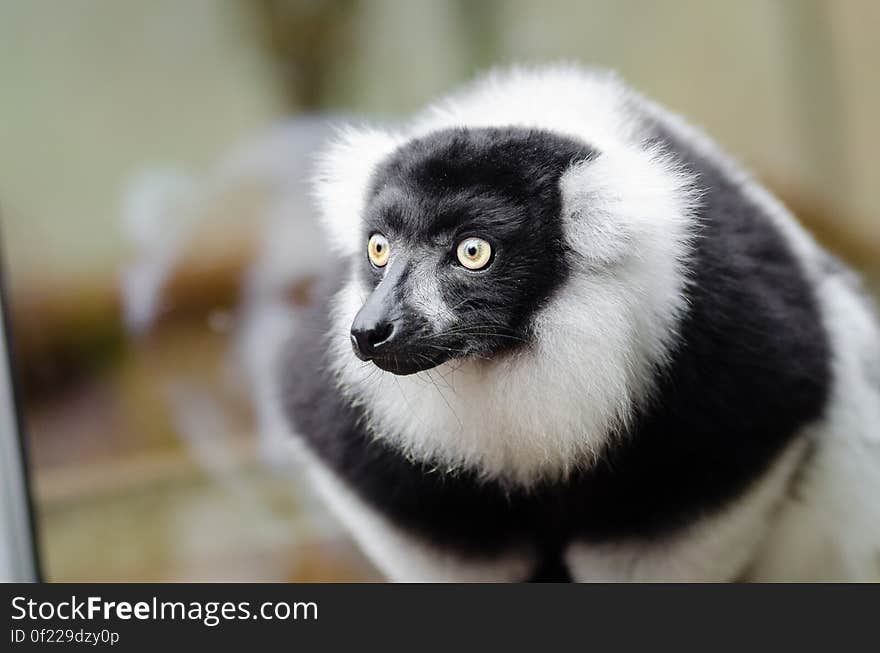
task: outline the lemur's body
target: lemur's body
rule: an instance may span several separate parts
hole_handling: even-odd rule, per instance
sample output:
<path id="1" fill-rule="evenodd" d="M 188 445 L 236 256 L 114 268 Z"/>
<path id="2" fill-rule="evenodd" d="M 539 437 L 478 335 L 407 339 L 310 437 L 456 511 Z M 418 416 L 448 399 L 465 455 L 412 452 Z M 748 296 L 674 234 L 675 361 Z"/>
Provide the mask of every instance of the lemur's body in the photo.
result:
<path id="1" fill-rule="evenodd" d="M 313 324 L 301 329 L 284 366 L 285 409 L 305 441 L 317 482 L 369 555 L 391 578 L 419 580 L 680 580 L 880 578 L 880 338 L 873 313 L 850 274 L 811 240 L 781 205 L 716 151 L 704 137 L 607 76 L 557 69 L 493 77 L 436 107 L 402 133 L 352 132 L 328 154 L 317 192 L 342 269 L 331 304 L 317 307 Z M 477 272 L 455 265 L 455 244 L 471 237 L 492 248 L 492 258 Z M 385 258 L 366 259 L 366 242 L 381 233 Z"/>

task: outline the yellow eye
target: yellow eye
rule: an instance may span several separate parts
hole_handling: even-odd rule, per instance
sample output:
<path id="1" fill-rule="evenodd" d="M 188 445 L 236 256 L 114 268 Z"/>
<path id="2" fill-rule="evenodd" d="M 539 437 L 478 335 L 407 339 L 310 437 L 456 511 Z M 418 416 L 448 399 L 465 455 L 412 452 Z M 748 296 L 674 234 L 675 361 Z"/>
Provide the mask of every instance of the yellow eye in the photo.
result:
<path id="1" fill-rule="evenodd" d="M 382 235 L 377 233 L 371 236 L 368 243 L 368 255 L 371 263 L 377 267 L 383 267 L 387 264 L 389 256 L 389 244 L 386 238 Z"/>
<path id="2" fill-rule="evenodd" d="M 481 269 L 487 265 L 491 257 L 491 245 L 486 241 L 479 238 L 467 238 L 458 245 L 457 252 L 457 256 L 460 263 L 465 267 L 471 270 L 477 270 Z"/>

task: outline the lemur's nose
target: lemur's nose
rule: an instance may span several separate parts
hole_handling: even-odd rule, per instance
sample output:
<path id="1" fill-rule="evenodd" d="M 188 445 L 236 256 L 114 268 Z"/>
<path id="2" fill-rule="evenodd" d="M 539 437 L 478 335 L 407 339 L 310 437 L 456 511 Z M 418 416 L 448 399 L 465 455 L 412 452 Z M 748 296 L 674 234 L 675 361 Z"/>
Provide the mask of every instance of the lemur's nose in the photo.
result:
<path id="1" fill-rule="evenodd" d="M 386 320 L 380 320 L 376 322 L 368 323 L 356 320 L 351 329 L 351 341 L 354 352 L 361 360 L 368 360 L 375 356 L 379 351 L 393 339 L 396 330 L 394 323 Z"/>

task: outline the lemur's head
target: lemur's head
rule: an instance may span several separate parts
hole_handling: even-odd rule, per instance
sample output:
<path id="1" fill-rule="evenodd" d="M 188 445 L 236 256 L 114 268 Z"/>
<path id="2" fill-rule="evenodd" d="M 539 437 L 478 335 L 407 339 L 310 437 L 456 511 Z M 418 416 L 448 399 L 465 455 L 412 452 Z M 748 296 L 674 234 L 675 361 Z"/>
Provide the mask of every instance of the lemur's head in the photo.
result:
<path id="1" fill-rule="evenodd" d="M 366 299 L 351 324 L 351 342 L 355 355 L 397 375 L 426 370 L 453 359 L 468 358 L 487 360 L 530 344 L 532 319 L 566 279 L 576 254 L 567 246 L 562 221 L 561 174 L 570 167 L 593 156 L 590 147 L 545 131 L 509 128 L 449 129 L 407 142 L 379 166 L 372 179 L 363 212 L 360 282 Z"/>
<path id="2" fill-rule="evenodd" d="M 630 93 L 615 80 L 564 68 L 509 73 L 484 80 L 432 108 L 398 132 L 375 129 L 348 130 L 325 152 L 316 186 L 323 222 L 350 275 L 334 302 L 331 361 L 341 390 L 363 409 L 369 429 L 415 459 L 525 483 L 569 471 L 601 448 L 650 392 L 656 367 L 666 358 L 685 304 L 686 264 L 694 223 L 693 179 L 658 146 L 651 144 L 642 117 L 633 114 Z"/>

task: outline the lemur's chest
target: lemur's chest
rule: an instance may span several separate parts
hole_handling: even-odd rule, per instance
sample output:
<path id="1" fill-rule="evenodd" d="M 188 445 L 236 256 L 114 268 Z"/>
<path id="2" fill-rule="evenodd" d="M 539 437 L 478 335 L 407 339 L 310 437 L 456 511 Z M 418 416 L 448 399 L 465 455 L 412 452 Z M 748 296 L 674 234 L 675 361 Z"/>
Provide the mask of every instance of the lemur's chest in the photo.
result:
<path id="1" fill-rule="evenodd" d="M 320 491 L 372 560 L 392 579 L 410 581 L 524 581 L 636 581 L 655 580 L 708 581 L 732 580 L 742 575 L 765 531 L 768 507 L 776 501 L 802 451 L 793 446 L 761 481 L 722 511 L 696 519 L 688 528 L 664 535 L 598 540 L 590 535 L 585 512 L 569 504 L 564 492 L 552 499 L 536 496 L 527 500 L 509 500 L 504 507 L 487 497 L 447 487 L 449 494 L 420 494 L 407 485 L 398 492 L 376 493 L 368 500 L 360 488 L 321 461 L 312 461 L 310 468 Z"/>
<path id="2" fill-rule="evenodd" d="M 332 434 L 315 434 L 309 438 L 313 448 L 336 478 L 359 500 L 400 529 L 462 555 L 491 556 L 512 548 L 522 547 L 556 555 L 574 540 L 601 544 L 623 540 L 650 542 L 691 521 L 692 516 L 705 510 L 711 494 L 688 491 L 698 487 L 693 468 L 639 448 L 631 450 L 623 445 L 601 463 L 562 479 L 535 483 L 529 487 L 480 478 L 475 472 L 448 472 L 407 458 L 392 445 L 374 439 L 363 430 L 356 419 Z"/>

